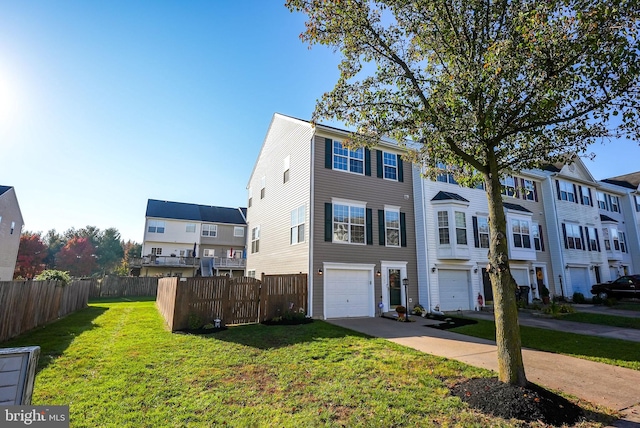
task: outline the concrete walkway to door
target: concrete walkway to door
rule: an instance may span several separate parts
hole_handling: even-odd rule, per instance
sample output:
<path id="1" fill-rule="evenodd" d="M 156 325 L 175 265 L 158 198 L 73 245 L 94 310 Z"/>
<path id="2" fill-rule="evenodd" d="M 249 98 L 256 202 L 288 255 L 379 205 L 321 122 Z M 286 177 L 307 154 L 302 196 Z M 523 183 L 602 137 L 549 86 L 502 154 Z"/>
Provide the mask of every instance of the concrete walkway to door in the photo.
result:
<path id="1" fill-rule="evenodd" d="M 523 359 L 528 380 L 550 389 L 560 390 L 593 403 L 623 412 L 624 417 L 614 426 L 619 427 L 640 427 L 640 371 L 633 370 L 557 354 L 527 349 L 523 349 Z M 416 322 L 402 323 L 383 318 L 349 318 L 328 320 L 330 323 L 372 336 L 381 338 L 431 354 L 461 361 L 468 364 L 498 372 L 497 355 L 495 342 L 428 327 L 426 325 L 435 321 L 415 316 Z"/>

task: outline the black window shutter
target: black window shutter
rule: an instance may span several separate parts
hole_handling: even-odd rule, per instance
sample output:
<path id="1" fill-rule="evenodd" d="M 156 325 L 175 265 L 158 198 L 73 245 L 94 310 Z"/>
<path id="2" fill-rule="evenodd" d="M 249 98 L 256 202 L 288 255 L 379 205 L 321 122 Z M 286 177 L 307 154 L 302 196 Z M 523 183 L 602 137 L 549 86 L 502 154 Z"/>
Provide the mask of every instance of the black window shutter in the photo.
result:
<path id="1" fill-rule="evenodd" d="M 379 245 L 385 246 L 386 242 L 386 236 L 385 219 L 384 210 L 378 210 L 379 235 Z"/>
<path id="2" fill-rule="evenodd" d="M 366 244 L 369 245 L 373 245 L 373 241 L 372 222 L 372 209 L 368 208 L 366 210 Z"/>
<path id="3" fill-rule="evenodd" d="M 472 216 L 473 233 L 474 237 L 474 244 L 476 248 L 480 248 L 479 238 L 478 225 L 478 221 L 476 216 Z"/>
<path id="4" fill-rule="evenodd" d="M 535 202 L 538 202 L 537 187 L 537 186 L 534 180 L 533 182 L 533 186 L 534 198 Z"/>
<path id="5" fill-rule="evenodd" d="M 519 181 L 520 181 L 517 177 L 513 176 L 512 176 L 515 187 L 514 192 L 514 197 L 516 198 L 520 198 L 520 190 Z M 524 195 L 524 192 L 523 193 Z"/>
<path id="6" fill-rule="evenodd" d="M 587 248 L 588 251 L 592 251 L 591 249 L 590 242 L 590 238 L 589 229 L 587 226 L 584 231 L 585 233 L 586 238 Z"/>
<path id="7" fill-rule="evenodd" d="M 365 175 L 367 176 L 371 176 L 371 154 L 370 149 L 366 148 L 364 148 L 365 160 Z"/>
<path id="8" fill-rule="evenodd" d="M 407 243 L 406 224 L 406 217 L 405 213 L 401 212 L 400 213 L 400 232 L 401 246 L 403 247 L 407 247 Z"/>
<path id="9" fill-rule="evenodd" d="M 328 138 L 325 138 L 325 168 L 332 169 L 333 161 L 333 143 L 332 139 Z"/>
<path id="10" fill-rule="evenodd" d="M 542 226 L 540 225 L 538 225 L 538 234 L 539 232 L 540 241 L 541 251 L 545 251 L 544 244 L 544 240 L 542 230 Z"/>
<path id="11" fill-rule="evenodd" d="M 591 190 L 589 187 L 588 190 L 589 198 L 590 202 L 590 206 L 594 207 L 594 202 L 592 196 Z"/>
<path id="12" fill-rule="evenodd" d="M 562 229 L 564 240 L 564 244 L 566 249 L 568 249 L 567 235 L 566 231 L 566 227 L 564 223 L 562 223 Z"/>
<path id="13" fill-rule="evenodd" d="M 332 203 L 325 203 L 325 242 L 332 242 L 333 232 L 333 220 Z"/>
<path id="14" fill-rule="evenodd" d="M 377 177 L 379 178 L 383 178 L 383 156 L 382 151 L 378 150 L 376 150 Z"/>
<path id="15" fill-rule="evenodd" d="M 583 226 L 579 226 L 581 240 L 582 242 L 582 249 L 585 250 L 586 250 L 585 245 L 584 246 L 585 242 L 583 228 Z"/>
<path id="16" fill-rule="evenodd" d="M 612 204 L 611 195 L 607 194 L 606 197 L 608 203 L 607 210 L 610 211 L 612 210 Z"/>
<path id="17" fill-rule="evenodd" d="M 600 252 L 601 252 L 600 242 L 599 239 L 598 234 L 598 230 L 594 228 L 595 234 L 597 245 L 597 251 Z"/>
<path id="18" fill-rule="evenodd" d="M 578 195 L 575 196 L 580 199 L 580 204 L 583 205 L 584 205 L 584 201 L 582 197 L 582 186 L 579 185 L 578 188 Z"/>
<path id="19" fill-rule="evenodd" d="M 577 189 L 575 184 L 573 184 L 574 200 L 575 203 L 579 203 L 578 200 L 578 196 Z"/>
<path id="20" fill-rule="evenodd" d="M 559 182 L 560 181 L 556 180 L 556 184 L 557 196 L 558 200 L 562 200 L 561 199 L 560 187 Z"/>
<path id="21" fill-rule="evenodd" d="M 403 162 L 401 156 L 402 155 L 397 155 L 398 176 L 398 180 L 399 182 L 403 182 Z"/>

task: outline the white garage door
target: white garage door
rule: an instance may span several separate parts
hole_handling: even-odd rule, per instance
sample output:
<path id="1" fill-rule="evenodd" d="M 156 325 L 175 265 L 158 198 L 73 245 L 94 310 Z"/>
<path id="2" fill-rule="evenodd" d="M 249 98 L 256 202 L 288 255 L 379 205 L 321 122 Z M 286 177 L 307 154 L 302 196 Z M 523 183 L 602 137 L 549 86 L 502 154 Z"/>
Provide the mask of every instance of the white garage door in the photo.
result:
<path id="1" fill-rule="evenodd" d="M 371 310 L 373 301 L 370 280 L 370 272 L 365 270 L 333 269 L 327 269 L 325 275 L 325 318 L 359 317 L 372 316 Z"/>
<path id="2" fill-rule="evenodd" d="M 470 291 L 469 276 L 467 271 L 459 270 L 444 270 L 440 269 L 438 273 L 440 300 L 440 311 L 470 310 Z"/>
<path id="3" fill-rule="evenodd" d="M 516 282 L 518 286 L 529 286 L 528 272 L 527 270 L 519 269 L 511 269 L 511 273 Z"/>
<path id="4" fill-rule="evenodd" d="M 589 275 L 588 268 L 569 267 L 569 271 L 572 289 L 572 293 L 578 292 L 583 294 L 587 298 L 593 297 L 590 291 L 591 287 Z M 567 297 L 574 297 L 571 295 Z"/>

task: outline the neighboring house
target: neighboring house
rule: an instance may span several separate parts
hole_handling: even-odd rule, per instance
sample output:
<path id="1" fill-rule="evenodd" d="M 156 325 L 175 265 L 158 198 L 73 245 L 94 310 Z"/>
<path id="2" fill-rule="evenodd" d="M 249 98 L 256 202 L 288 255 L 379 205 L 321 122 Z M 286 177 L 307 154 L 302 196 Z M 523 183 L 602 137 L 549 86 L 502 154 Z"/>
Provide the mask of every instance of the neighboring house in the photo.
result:
<path id="1" fill-rule="evenodd" d="M 472 188 L 459 186 L 453 176 L 444 170 L 434 181 L 425 179 L 418 168 L 413 169 L 420 293 L 420 302 L 427 302 L 430 308 L 444 311 L 471 310 L 479 307 L 478 296 L 486 303 L 493 301 L 491 285 L 487 271 L 489 244 L 488 201 L 482 185 Z M 540 193 L 541 181 L 546 178 L 538 172 L 528 171 L 515 176 L 511 175 L 505 176 L 502 181 L 503 201 L 507 224 L 507 233 L 511 273 L 519 286 L 529 287 L 529 299 L 539 297 L 539 288 L 541 284 L 549 285 L 551 260 L 550 253 L 546 247 L 546 225 Z"/>
<path id="2" fill-rule="evenodd" d="M 297 119 L 279 114 L 274 114 L 248 183 L 248 210 L 247 273 L 258 278 L 263 274 L 308 273 L 310 315 L 317 318 L 356 317 L 371 317 L 382 311 L 388 311 L 399 305 L 413 306 L 418 303 L 417 274 L 411 165 L 401 159 L 402 149 L 393 143 L 381 141 L 376 147 L 351 150 L 342 145 L 350 133 L 342 130 Z M 406 278 L 408 287 L 402 285 Z"/>
<path id="3" fill-rule="evenodd" d="M 593 284 L 614 279 L 610 270 L 605 235 L 616 227 L 618 220 L 601 214 L 598 201 L 600 197 L 599 184 L 592 176 L 580 158 L 576 157 L 570 162 L 553 164 L 543 169 L 546 178 L 542 186 L 542 192 L 549 237 L 548 245 L 550 249 L 554 276 L 549 288 L 552 294 L 572 298 L 575 293 L 582 293 L 587 299 L 591 297 L 590 289 Z"/>
<path id="4" fill-rule="evenodd" d="M 141 276 L 215 276 L 220 275 L 243 276 L 245 272 L 246 215 L 245 208 L 231 208 L 164 201 L 149 199 L 147 205 L 144 238 L 142 248 L 142 257 L 137 263 Z"/>
<path id="5" fill-rule="evenodd" d="M 23 219 L 14 188 L 10 186 L 6 186 L 0 185 L 0 281 L 12 281 L 16 264 L 23 224 Z"/>
<path id="6" fill-rule="evenodd" d="M 624 222 L 625 235 L 620 237 L 620 244 L 625 246 L 623 254 L 623 259 L 619 265 L 620 268 L 618 272 L 620 275 L 635 274 L 640 273 L 640 171 L 633 173 L 627 174 L 602 180 L 603 191 L 609 190 L 613 191 L 617 190 L 618 198 L 619 205 L 621 216 Z M 610 204 L 607 208 L 612 208 Z"/>

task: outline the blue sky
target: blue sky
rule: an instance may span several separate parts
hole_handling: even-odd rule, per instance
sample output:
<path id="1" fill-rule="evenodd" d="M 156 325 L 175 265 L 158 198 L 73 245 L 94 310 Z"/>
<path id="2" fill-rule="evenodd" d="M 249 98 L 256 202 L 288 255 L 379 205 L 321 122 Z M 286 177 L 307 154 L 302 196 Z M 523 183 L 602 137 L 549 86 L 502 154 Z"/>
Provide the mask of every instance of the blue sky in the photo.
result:
<path id="1" fill-rule="evenodd" d="M 280 0 L 138 1 L 0 0 L 0 154 L 1 158 L 0 185 L 15 186 L 27 230 L 45 232 L 53 228 L 60 232 L 89 225 L 119 230 L 123 238 L 142 242 L 146 204 L 148 198 L 222 206 L 246 206 L 246 184 L 274 111 L 309 120 L 317 98 L 333 87 L 338 75 L 338 57 L 328 48 L 303 44 L 298 37 L 304 28 L 304 15 L 290 13 Z M 619 143 L 593 147 L 597 161 L 585 161 L 596 180 L 640 170 L 640 148 L 636 143 Z"/>

